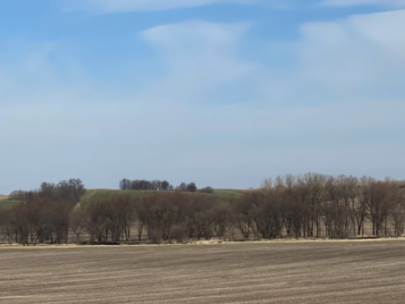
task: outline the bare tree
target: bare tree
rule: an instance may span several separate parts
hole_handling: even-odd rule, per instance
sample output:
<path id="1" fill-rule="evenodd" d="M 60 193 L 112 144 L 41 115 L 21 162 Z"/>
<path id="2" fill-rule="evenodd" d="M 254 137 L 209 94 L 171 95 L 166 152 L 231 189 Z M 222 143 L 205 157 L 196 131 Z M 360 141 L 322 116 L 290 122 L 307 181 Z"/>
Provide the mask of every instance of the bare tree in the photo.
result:
<path id="1" fill-rule="evenodd" d="M 382 181 L 369 180 L 369 182 L 363 185 L 363 197 L 368 210 L 368 216 L 372 223 L 373 231 L 373 235 L 380 236 L 382 231 L 386 226 L 386 221 L 389 214 L 392 209 L 396 188 L 387 181 L 381 182 Z M 385 228 L 385 233 L 388 231 Z"/>
<path id="2" fill-rule="evenodd" d="M 131 181 L 125 178 L 124 179 L 120 181 L 119 186 L 121 190 L 131 190 Z"/>
<path id="3" fill-rule="evenodd" d="M 187 191 L 187 184 L 183 182 L 184 183 L 182 183 L 178 186 L 177 186 L 175 190 L 183 191 Z"/>
<path id="4" fill-rule="evenodd" d="M 396 236 L 402 236 L 403 232 L 404 232 L 405 220 L 405 193 L 404 189 L 399 188 L 393 200 L 393 206 L 391 210 L 389 215 L 392 223 L 394 227 Z"/>
<path id="5" fill-rule="evenodd" d="M 165 191 L 169 190 L 169 187 L 170 185 L 168 181 L 164 180 L 165 181 L 161 182 L 161 187 L 163 191 Z"/>
<path id="6" fill-rule="evenodd" d="M 309 173 L 302 176 L 298 177 L 298 184 L 305 187 L 306 191 L 306 202 L 311 212 L 311 219 L 308 224 L 307 231 L 308 236 L 314 236 L 319 237 L 320 235 L 321 211 L 322 207 L 321 206 L 322 202 L 325 198 L 325 185 L 328 177 L 320 174 Z M 314 224 L 316 229 L 316 233 L 314 235 Z"/>
<path id="7" fill-rule="evenodd" d="M 199 189 L 199 192 L 204 193 L 213 193 L 214 191 L 212 187 L 207 187 Z"/>
<path id="8" fill-rule="evenodd" d="M 85 228 L 86 214 L 82 212 L 71 212 L 69 218 L 69 226 L 71 229 L 75 236 L 75 241 L 76 245 L 81 243 L 81 235 L 85 230 Z"/>
<path id="9" fill-rule="evenodd" d="M 253 211 L 254 201 L 256 197 L 254 193 L 246 193 L 243 197 L 235 201 L 231 201 L 231 205 L 234 207 L 235 213 L 235 225 L 245 239 L 249 238 L 251 232 L 255 231 L 254 226 L 253 228 L 254 222 L 254 218 Z"/>
<path id="10" fill-rule="evenodd" d="M 187 184 L 186 189 L 187 192 L 196 192 L 197 190 L 196 184 L 192 182 L 192 183 Z"/>
<path id="11" fill-rule="evenodd" d="M 233 210 L 229 204 L 230 203 L 223 202 L 221 203 L 215 204 L 209 211 L 209 215 L 213 224 L 213 227 L 215 235 L 220 238 L 223 237 L 228 227 L 232 225 L 234 217 L 233 212 Z"/>

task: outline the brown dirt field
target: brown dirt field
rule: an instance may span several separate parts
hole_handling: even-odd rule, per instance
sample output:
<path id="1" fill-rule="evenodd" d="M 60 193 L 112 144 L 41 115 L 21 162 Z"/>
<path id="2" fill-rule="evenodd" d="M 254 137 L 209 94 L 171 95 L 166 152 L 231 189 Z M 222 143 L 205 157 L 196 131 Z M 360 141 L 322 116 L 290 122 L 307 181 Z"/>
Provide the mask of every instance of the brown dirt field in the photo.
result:
<path id="1" fill-rule="evenodd" d="M 324 303 L 405 303 L 405 241 L 353 242 L 295 242 L 287 243 L 171 246 L 144 246 L 45 248 L 0 248 L 0 303 L 16 304 L 53 303 L 256 303 Z"/>

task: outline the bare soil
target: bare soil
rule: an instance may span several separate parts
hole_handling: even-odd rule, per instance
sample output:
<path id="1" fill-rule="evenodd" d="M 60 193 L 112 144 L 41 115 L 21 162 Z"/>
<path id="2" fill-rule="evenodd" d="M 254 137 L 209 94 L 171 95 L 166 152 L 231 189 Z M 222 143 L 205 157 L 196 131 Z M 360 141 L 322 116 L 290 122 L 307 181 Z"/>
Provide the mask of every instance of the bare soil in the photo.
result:
<path id="1" fill-rule="evenodd" d="M 0 248 L 0 303 L 18 304 L 53 303 L 255 303 L 370 303 L 405 303 L 405 241 L 351 242 L 338 242 L 255 243 L 218 245 L 154 246 L 128 246 L 25 248 Z"/>

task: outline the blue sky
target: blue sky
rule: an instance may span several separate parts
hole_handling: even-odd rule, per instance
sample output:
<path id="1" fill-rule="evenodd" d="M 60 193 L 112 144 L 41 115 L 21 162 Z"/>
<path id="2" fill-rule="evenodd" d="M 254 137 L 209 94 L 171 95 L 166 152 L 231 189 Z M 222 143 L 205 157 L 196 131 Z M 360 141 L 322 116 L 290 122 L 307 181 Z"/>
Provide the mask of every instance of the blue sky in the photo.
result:
<path id="1" fill-rule="evenodd" d="M 17 189 L 34 189 L 43 181 L 55 182 L 69 178 L 81 178 L 88 188 L 116 188 L 121 178 L 167 179 L 174 184 L 193 181 L 200 187 L 235 188 L 258 187 L 263 179 L 279 175 L 312 172 L 404 179 L 405 165 L 405 0 L 223 0 L 14 0 L 0 2 L 0 192 L 5 194 Z"/>

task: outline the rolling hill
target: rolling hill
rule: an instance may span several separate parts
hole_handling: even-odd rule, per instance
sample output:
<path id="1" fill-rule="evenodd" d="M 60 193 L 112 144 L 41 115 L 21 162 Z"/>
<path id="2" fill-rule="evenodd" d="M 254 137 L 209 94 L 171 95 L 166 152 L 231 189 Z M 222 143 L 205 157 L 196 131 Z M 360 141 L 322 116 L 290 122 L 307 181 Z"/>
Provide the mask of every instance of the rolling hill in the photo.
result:
<path id="1" fill-rule="evenodd" d="M 142 197 L 149 196 L 160 192 L 156 191 L 150 190 L 122 190 L 100 189 L 89 189 L 82 197 L 78 207 L 79 210 L 85 210 L 90 203 L 94 201 L 103 201 L 107 200 L 113 196 L 120 194 L 124 194 L 133 197 Z M 214 189 L 214 193 L 210 194 L 195 192 L 197 193 L 188 193 L 191 195 L 200 195 L 209 196 L 219 200 L 227 200 L 233 198 L 237 198 L 243 195 L 247 190 L 223 189 Z M 0 195 L 0 209 L 8 209 L 18 205 L 20 201 L 12 199 L 5 195 Z"/>

